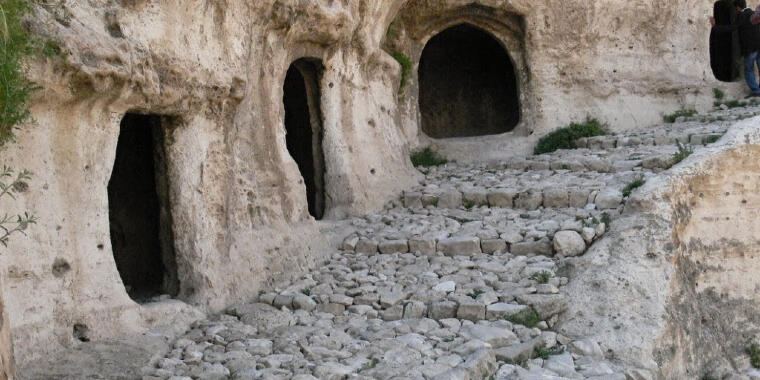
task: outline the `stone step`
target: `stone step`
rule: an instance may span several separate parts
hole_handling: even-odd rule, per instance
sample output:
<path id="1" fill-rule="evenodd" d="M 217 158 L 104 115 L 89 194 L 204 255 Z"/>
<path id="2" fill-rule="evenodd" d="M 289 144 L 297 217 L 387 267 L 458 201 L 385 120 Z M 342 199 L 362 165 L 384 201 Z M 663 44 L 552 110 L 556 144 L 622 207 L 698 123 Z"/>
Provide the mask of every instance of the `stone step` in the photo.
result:
<path id="1" fill-rule="evenodd" d="M 697 146 L 703 146 L 713 142 L 721 137 L 726 131 L 720 132 L 698 133 L 656 134 L 644 134 L 637 136 L 616 135 L 598 136 L 586 138 L 581 138 L 575 141 L 575 145 L 579 148 L 598 149 L 614 149 L 620 147 L 632 147 L 644 145 L 657 146 L 668 146 L 677 144 Z"/>
<path id="2" fill-rule="evenodd" d="M 453 209 L 463 208 L 470 209 L 477 207 L 493 207 L 522 210 L 536 210 L 542 207 L 547 208 L 564 208 L 571 207 L 584 208 L 590 205 L 595 209 L 605 210 L 612 209 L 618 209 L 623 203 L 622 189 L 635 178 L 644 178 L 646 173 L 632 173 L 630 181 L 621 182 L 615 187 L 608 187 L 598 182 L 589 182 L 587 186 L 561 186 L 557 185 L 543 188 L 524 188 L 520 190 L 508 187 L 470 187 L 459 189 L 451 187 L 404 192 L 401 201 L 404 207 L 413 208 L 435 207 Z"/>
<path id="3" fill-rule="evenodd" d="M 482 253 L 493 254 L 510 253 L 516 255 L 540 255 L 569 257 L 583 254 L 588 246 L 598 239 L 602 237 L 606 230 L 606 223 L 585 226 L 582 222 L 562 224 L 556 222 L 555 230 L 546 231 L 546 236 L 535 238 L 528 236 L 524 236 L 514 229 L 501 232 L 488 229 L 478 235 L 466 236 L 455 236 L 439 238 L 421 236 L 405 238 L 384 235 L 365 236 L 354 234 L 344 239 L 341 249 L 348 252 L 355 252 L 370 255 L 379 254 L 408 253 L 417 253 L 425 255 L 432 255 L 439 253 L 448 256 L 469 256 Z"/>

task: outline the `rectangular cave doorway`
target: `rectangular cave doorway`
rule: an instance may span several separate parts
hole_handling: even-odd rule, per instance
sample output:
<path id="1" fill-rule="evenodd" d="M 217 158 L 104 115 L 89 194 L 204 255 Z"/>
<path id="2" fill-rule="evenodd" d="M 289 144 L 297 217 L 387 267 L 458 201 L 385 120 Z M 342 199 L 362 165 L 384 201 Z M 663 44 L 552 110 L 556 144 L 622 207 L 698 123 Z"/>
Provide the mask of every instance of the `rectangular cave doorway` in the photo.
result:
<path id="1" fill-rule="evenodd" d="M 325 161 L 322 146 L 323 137 L 322 116 L 320 106 L 320 97 L 321 93 L 319 84 L 322 70 L 322 65 L 318 60 L 302 58 L 294 62 L 288 70 L 283 88 L 284 92 L 283 97 L 285 112 L 286 143 L 288 151 L 297 164 L 305 184 L 309 213 L 317 220 L 321 220 L 325 213 Z"/>
<path id="2" fill-rule="evenodd" d="M 169 119 L 156 115 L 144 115 L 129 113 L 122 118 L 113 170 L 108 186 L 108 197 L 111 243 L 117 268 L 126 289 L 131 298 L 138 302 L 145 302 L 156 296 L 168 294 L 173 297 L 180 291 L 172 235 L 167 174 L 167 162 L 165 153 L 162 123 Z"/>

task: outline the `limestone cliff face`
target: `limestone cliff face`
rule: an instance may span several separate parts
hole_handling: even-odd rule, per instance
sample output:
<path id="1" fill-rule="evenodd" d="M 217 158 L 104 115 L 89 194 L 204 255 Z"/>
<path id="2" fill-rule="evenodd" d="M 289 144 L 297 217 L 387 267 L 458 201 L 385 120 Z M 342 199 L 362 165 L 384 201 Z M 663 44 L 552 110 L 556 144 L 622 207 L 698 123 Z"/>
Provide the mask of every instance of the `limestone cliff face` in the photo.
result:
<path id="1" fill-rule="evenodd" d="M 458 24 L 467 23 L 481 28 L 494 36 L 508 51 L 515 66 L 521 101 L 521 121 L 512 132 L 498 137 L 458 139 L 447 141 L 432 141 L 439 149 L 461 160 L 476 160 L 529 151 L 533 139 L 572 121 L 592 116 L 608 122 L 614 131 L 646 126 L 661 121 L 662 115 L 684 107 L 704 108 L 711 106 L 712 87 L 716 85 L 709 66 L 708 51 L 709 24 L 707 18 L 712 10 L 712 0 L 687 4 L 671 4 L 647 0 L 625 1 L 502 1 L 427 0 L 404 2 L 396 14 L 393 33 L 385 41 L 387 50 L 403 51 L 416 65 L 427 42 L 441 31 Z M 419 134 L 420 118 L 416 69 L 412 71 L 413 78 L 400 99 L 400 117 L 406 135 L 413 141 L 431 142 Z"/>
<path id="2" fill-rule="evenodd" d="M 188 311 L 173 304 L 160 313 L 138 305 L 128 297 L 112 256 L 107 187 L 113 168 L 121 121 L 127 112 L 159 115 L 162 120 L 171 229 L 179 284 L 177 298 L 206 311 L 214 311 L 255 294 L 262 285 L 309 269 L 328 251 L 332 220 L 373 210 L 417 179 L 408 157 L 410 149 L 429 140 L 420 132 L 417 65 L 426 41 L 449 26 L 467 23 L 487 31 L 507 49 L 516 68 L 522 119 L 513 132 L 493 137 L 433 141 L 444 151 L 458 159 L 482 159 L 528 150 L 535 137 L 569 121 L 592 115 L 607 120 L 616 129 L 643 126 L 684 105 L 709 104 L 712 82 L 707 61 L 707 1 L 691 4 L 620 0 L 589 1 L 466 0 L 313 0 L 230 1 L 226 0 L 87 0 L 40 7 L 32 23 L 35 29 L 59 40 L 66 56 L 30 64 L 32 78 L 43 87 L 32 105 L 33 122 L 19 135 L 19 143 L 6 153 L 4 163 L 34 171 L 31 189 L 14 207 L 25 207 L 40 216 L 28 239 L 14 239 L 2 260 L 3 291 L 19 358 L 25 359 L 74 342 L 73 325 L 86 325 L 92 340 L 150 328 L 157 314 Z M 309 215 L 302 176 L 286 145 L 282 86 L 291 63 L 301 58 L 317 60 L 322 68 L 319 79 L 325 170 L 326 221 L 317 222 Z M 399 88 L 402 69 L 389 53 L 396 48 L 412 59 L 409 85 Z M 398 34 L 388 35 L 393 21 Z"/>
<path id="3" fill-rule="evenodd" d="M 627 203 L 624 217 L 615 221 L 609 234 L 590 249 L 582 258 L 571 260 L 567 263 L 573 279 L 569 285 L 570 309 L 562 319 L 560 330 L 570 336 L 586 336 L 593 330 L 593 338 L 600 342 L 608 358 L 620 360 L 630 366 L 648 369 L 659 378 L 699 378 L 707 374 L 746 370 L 749 365 L 740 359 L 749 341 L 754 340 L 760 330 L 757 289 L 760 284 L 756 274 L 759 266 L 757 212 L 750 205 L 757 201 L 757 157 L 760 134 L 757 129 L 758 118 L 739 122 L 716 146 L 694 154 L 677 167 L 647 183 Z"/>

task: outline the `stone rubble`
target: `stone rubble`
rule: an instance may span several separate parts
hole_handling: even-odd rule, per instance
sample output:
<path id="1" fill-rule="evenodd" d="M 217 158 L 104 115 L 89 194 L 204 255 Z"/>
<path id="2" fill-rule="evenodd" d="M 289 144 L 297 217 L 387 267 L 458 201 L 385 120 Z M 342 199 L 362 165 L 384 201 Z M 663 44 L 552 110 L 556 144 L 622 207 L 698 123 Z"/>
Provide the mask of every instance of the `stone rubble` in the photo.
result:
<path id="1" fill-rule="evenodd" d="M 583 139 L 578 143 L 584 148 L 481 165 L 452 163 L 424 170 L 423 183 L 390 203 L 383 212 L 351 220 L 355 232 L 345 238 L 340 249 L 314 271 L 246 303 L 229 308 L 226 313 L 194 324 L 191 330 L 173 344 L 171 351 L 154 365 L 143 368 L 144 380 L 165 379 L 437 379 L 651 379 L 653 374 L 641 369 L 621 368 L 606 358 L 597 341 L 574 340 L 551 331 L 568 304 L 562 289 L 568 282 L 560 270 L 565 259 L 583 254 L 589 245 L 601 237 L 624 208 L 623 188 L 636 179 L 646 180 L 669 166 L 678 141 L 697 148 L 725 133 L 727 123 L 704 124 L 694 118 L 647 132 Z"/>

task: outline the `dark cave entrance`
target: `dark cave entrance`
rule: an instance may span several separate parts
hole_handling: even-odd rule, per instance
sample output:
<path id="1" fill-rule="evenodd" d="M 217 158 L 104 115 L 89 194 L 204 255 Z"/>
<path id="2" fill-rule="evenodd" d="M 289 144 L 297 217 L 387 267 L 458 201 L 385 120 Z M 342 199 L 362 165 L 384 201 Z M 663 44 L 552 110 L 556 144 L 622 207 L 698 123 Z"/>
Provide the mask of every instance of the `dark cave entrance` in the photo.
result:
<path id="1" fill-rule="evenodd" d="M 513 62 L 502 44 L 485 31 L 467 24 L 462 24 L 447 29 L 430 39 L 423 51 L 419 66 L 419 101 L 422 120 L 422 130 L 431 138 L 446 138 L 490 135 L 508 132 L 514 129 L 520 121 L 520 107 L 518 83 Z"/>
<path id="2" fill-rule="evenodd" d="M 319 61 L 310 59 L 299 59 L 292 64 L 288 70 L 283 88 L 284 92 L 283 99 L 285 111 L 285 121 L 287 149 L 297 164 L 305 184 L 309 212 L 316 220 L 321 220 L 325 212 L 325 186 L 324 179 L 325 167 L 322 146 L 323 133 L 319 83 L 322 67 Z"/>
<path id="3" fill-rule="evenodd" d="M 165 118 L 155 115 L 143 115 L 128 113 L 122 119 L 113 170 L 108 186 L 109 214 L 111 242 L 117 268 L 130 297 L 137 301 L 145 301 L 154 296 L 165 294 L 177 296 L 179 287 L 173 241 L 166 169 L 167 163 L 164 148 L 162 123 Z"/>

